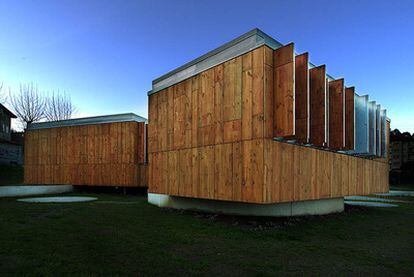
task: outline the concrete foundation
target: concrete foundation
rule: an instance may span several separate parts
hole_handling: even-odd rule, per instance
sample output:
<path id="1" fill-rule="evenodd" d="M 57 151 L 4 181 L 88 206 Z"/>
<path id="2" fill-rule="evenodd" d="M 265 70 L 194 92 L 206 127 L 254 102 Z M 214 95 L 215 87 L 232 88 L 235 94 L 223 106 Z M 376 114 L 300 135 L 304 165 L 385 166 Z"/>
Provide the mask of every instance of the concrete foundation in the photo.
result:
<path id="1" fill-rule="evenodd" d="M 258 216 L 270 216 L 283 217 L 294 216 L 315 215 L 319 215 L 342 212 L 344 209 L 344 198 L 323 199 L 308 201 L 303 201 L 274 204 L 255 204 L 236 202 L 212 200 L 193 198 L 178 197 L 162 194 L 148 193 L 148 202 L 159 207 L 179 209 L 235 215 Z"/>
<path id="2" fill-rule="evenodd" d="M 57 194 L 69 192 L 73 191 L 73 185 L 41 185 L 35 186 L 19 185 L 17 186 L 4 186 L 0 187 L 0 197 L 12 197 L 25 196 L 34 195 L 53 194 Z"/>

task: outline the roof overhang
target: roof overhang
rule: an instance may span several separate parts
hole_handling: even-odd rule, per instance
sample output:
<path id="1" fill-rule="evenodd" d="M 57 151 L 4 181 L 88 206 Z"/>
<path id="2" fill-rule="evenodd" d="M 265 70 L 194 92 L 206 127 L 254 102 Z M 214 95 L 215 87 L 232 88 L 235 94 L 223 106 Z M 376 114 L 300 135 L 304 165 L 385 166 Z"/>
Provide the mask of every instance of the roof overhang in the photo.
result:
<path id="1" fill-rule="evenodd" d="M 147 93 L 150 95 L 158 92 L 166 88 L 171 86 L 220 64 L 244 54 L 264 45 L 268 46 L 274 50 L 284 45 L 257 28 L 256 28 L 209 52 L 183 65 L 156 79 L 152 83 L 152 89 Z M 336 79 L 327 74 L 327 78 L 330 80 Z M 315 64 L 309 63 L 310 68 L 315 67 Z"/>
<path id="2" fill-rule="evenodd" d="M 129 122 L 133 121 L 138 122 L 143 122 L 147 123 L 147 119 L 143 117 L 137 115 L 133 113 L 125 113 L 123 114 L 119 114 L 99 116 L 91 117 L 79 118 L 64 120 L 47 122 L 43 122 L 33 123 L 29 125 L 27 129 L 30 130 L 42 129 L 64 127 L 75 126 L 88 125 L 110 123 L 125 122 Z"/>

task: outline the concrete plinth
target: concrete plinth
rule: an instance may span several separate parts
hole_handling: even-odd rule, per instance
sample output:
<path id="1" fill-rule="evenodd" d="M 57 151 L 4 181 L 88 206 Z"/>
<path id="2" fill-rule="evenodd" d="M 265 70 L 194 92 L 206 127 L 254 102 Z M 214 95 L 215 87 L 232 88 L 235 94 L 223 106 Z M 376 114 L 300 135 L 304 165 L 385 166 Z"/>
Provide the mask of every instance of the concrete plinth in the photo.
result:
<path id="1" fill-rule="evenodd" d="M 159 207 L 209 212 L 214 213 L 218 213 L 234 215 L 261 216 L 275 216 L 279 217 L 309 215 L 319 215 L 342 212 L 344 209 L 344 199 L 342 198 L 325 199 L 308 201 L 303 201 L 274 204 L 255 204 L 236 202 L 212 200 L 193 198 L 178 197 L 162 194 L 148 193 L 148 202 Z"/>

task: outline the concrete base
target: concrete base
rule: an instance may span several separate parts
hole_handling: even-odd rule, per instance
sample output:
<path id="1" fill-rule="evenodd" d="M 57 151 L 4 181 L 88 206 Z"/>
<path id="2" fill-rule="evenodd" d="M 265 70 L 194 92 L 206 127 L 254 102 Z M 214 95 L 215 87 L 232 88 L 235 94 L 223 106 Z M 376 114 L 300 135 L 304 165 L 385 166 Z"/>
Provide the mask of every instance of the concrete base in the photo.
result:
<path id="1" fill-rule="evenodd" d="M 46 185 L 32 186 L 20 185 L 18 186 L 0 186 L 0 197 L 12 197 L 25 196 L 34 195 L 53 194 L 57 194 L 69 192 L 73 191 L 73 185 Z"/>
<path id="2" fill-rule="evenodd" d="M 212 200 L 193 198 L 178 197 L 162 194 L 148 193 L 148 202 L 159 207 L 209 212 L 214 213 L 218 213 L 234 215 L 259 216 L 269 216 L 284 217 L 291 216 L 314 215 L 319 215 L 342 212 L 344 209 L 344 199 L 342 198 L 325 199 L 309 201 L 292 202 L 276 204 L 255 204 L 236 202 Z"/>

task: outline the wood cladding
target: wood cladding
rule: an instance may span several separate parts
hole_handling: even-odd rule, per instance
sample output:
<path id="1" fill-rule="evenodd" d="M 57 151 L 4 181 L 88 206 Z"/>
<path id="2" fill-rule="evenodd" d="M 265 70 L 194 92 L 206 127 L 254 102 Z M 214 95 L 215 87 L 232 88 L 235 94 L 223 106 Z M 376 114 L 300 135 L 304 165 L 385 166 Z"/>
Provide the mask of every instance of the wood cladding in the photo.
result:
<path id="1" fill-rule="evenodd" d="M 308 53 L 304 53 L 295 57 L 295 139 L 299 142 L 303 143 L 307 143 L 309 138 L 309 77 L 309 72 L 308 68 L 309 60 Z"/>
<path id="2" fill-rule="evenodd" d="M 255 203 L 274 203 L 311 200 L 388 191 L 388 166 L 385 161 L 365 159 L 323 150 L 280 142 L 269 139 L 255 139 L 252 140 L 186 149 L 154 153 L 150 154 L 150 168 L 149 185 L 149 192 L 188 197 Z"/>
<path id="3" fill-rule="evenodd" d="M 294 44 L 291 43 L 287 45 L 279 48 L 274 51 L 274 137 L 287 137 L 295 135 L 295 67 Z"/>
<path id="4" fill-rule="evenodd" d="M 254 203 L 274 203 L 309 200 L 375 193 L 388 191 L 388 165 L 385 159 L 371 160 L 320 149 L 272 140 L 275 134 L 289 137 L 294 134 L 294 138 L 306 138 L 306 123 L 296 126 L 297 133 L 293 131 L 296 124 L 292 121 L 306 118 L 307 114 L 296 110 L 292 105 L 303 108 L 309 102 L 310 116 L 310 141 L 315 145 L 324 146 L 327 140 L 325 131 L 328 115 L 327 82 L 325 66 L 310 69 L 308 80 L 303 77 L 308 74 L 307 55 L 293 57 L 293 44 L 278 52 L 263 46 L 218 65 L 179 83 L 149 96 L 149 192 L 187 197 Z M 284 109 L 293 115 L 278 118 L 277 113 Z M 296 90 L 298 103 L 292 101 Z M 286 65 L 290 68 L 286 71 L 279 68 Z M 287 97 L 276 97 L 279 92 Z M 309 93 L 305 89 L 309 81 Z"/>
<path id="5" fill-rule="evenodd" d="M 273 82 L 273 61 L 268 57 L 273 55 L 273 51 L 267 47 L 260 47 L 239 57 L 226 62 L 155 94 L 149 96 L 149 131 L 148 135 L 149 153 L 175 150 L 213 145 L 273 136 L 273 109 L 272 101 L 267 101 L 273 90 L 272 86 Z"/>
<path id="6" fill-rule="evenodd" d="M 325 64 L 321 66 L 315 67 L 309 70 L 310 86 L 310 141 L 313 145 L 321 147 L 325 146 L 326 140 L 326 117 L 327 109 L 326 105 L 327 101 L 326 96 L 327 83 L 326 76 L 326 69 Z"/>
<path id="7" fill-rule="evenodd" d="M 344 83 L 344 79 L 338 79 L 329 82 L 329 142 L 328 147 L 332 149 L 340 150 L 344 148 L 345 144 L 345 117 L 344 119 L 345 111 L 345 104 L 344 102 L 345 98 Z"/>
<path id="8" fill-rule="evenodd" d="M 345 149 L 348 150 L 354 150 L 355 148 L 355 88 L 353 87 L 349 87 L 345 88 Z"/>
<path id="9" fill-rule="evenodd" d="M 25 134 L 25 159 L 24 182 L 28 184 L 61 184 L 103 186 L 147 186 L 146 143 L 145 122 L 121 122 L 119 123 L 111 123 L 32 130 L 27 130 Z"/>

